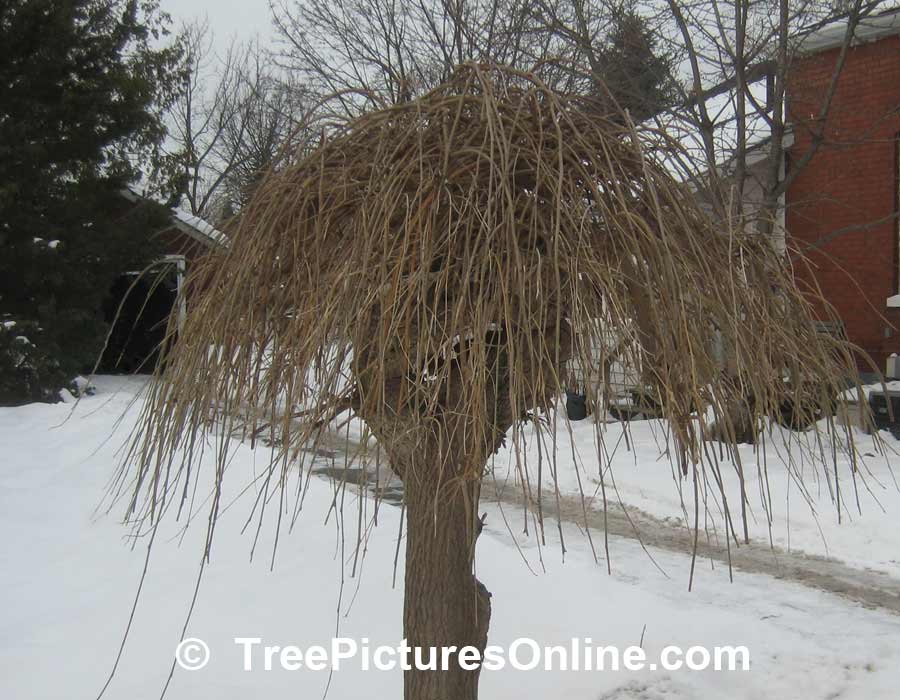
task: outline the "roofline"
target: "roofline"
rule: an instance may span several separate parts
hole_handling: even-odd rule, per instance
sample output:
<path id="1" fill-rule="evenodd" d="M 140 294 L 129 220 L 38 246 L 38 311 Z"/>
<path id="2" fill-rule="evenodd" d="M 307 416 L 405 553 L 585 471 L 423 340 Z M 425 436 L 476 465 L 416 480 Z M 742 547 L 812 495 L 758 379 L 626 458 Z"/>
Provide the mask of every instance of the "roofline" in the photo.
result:
<path id="1" fill-rule="evenodd" d="M 172 226 L 193 239 L 207 246 L 221 248 L 227 247 L 227 237 L 206 220 L 183 211 L 176 207 L 172 207 L 169 211 Z M 130 201 L 136 203 L 149 200 L 147 198 L 129 187 L 121 189 L 121 194 Z"/>
<path id="2" fill-rule="evenodd" d="M 178 218 L 173 210 L 172 224 L 175 228 L 201 243 L 210 246 L 220 248 L 226 247 L 226 237 L 219 231 L 206 221 L 198 217 L 194 217 L 203 223 L 209 226 L 213 233 L 208 233 Z"/>
<path id="3" fill-rule="evenodd" d="M 879 40 L 894 35 L 900 35 L 900 8 L 862 17 L 859 21 L 850 46 L 855 46 Z M 800 51 L 805 54 L 815 54 L 843 46 L 847 27 L 847 18 L 829 24 L 800 38 L 797 45 Z"/>

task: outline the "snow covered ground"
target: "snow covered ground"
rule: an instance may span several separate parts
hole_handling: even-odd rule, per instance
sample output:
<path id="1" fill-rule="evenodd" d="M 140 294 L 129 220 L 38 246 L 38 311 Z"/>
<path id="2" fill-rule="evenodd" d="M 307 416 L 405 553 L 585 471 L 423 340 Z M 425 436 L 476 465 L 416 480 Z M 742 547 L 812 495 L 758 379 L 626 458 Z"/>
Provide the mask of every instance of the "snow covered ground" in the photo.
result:
<path id="1" fill-rule="evenodd" d="M 564 561 L 553 541 L 539 552 L 533 537 L 513 542 L 497 505 L 488 505 L 487 527 L 478 545 L 477 574 L 494 595 L 490 644 L 503 644 L 523 635 L 544 644 L 565 644 L 573 637 L 591 637 L 596 644 L 643 645 L 650 658 L 666 645 L 747 645 L 753 662 L 750 672 L 677 671 L 561 672 L 503 670 L 482 673 L 483 698 L 570 698 L 574 700 L 661 700 L 705 698 L 896 698 L 900 687 L 900 617 L 887 611 L 865 609 L 829 594 L 763 576 L 738 572 L 730 584 L 725 568 L 699 564 L 693 592 L 686 592 L 690 557 L 669 552 L 651 551 L 663 574 L 633 540 L 614 541 L 613 574 L 595 561 L 585 538 L 573 525 L 564 528 L 568 551 Z M 93 513 L 116 463 L 114 453 L 134 419 L 134 406 L 112 433 L 141 383 L 139 379 L 99 378 L 97 395 L 85 398 L 67 421 L 69 405 L 36 405 L 0 410 L 0 523 L 5 539 L 0 595 L 4 603 L 0 626 L 2 698 L 96 698 L 115 657 L 142 571 L 146 541 L 130 549 L 118 510 L 107 516 Z M 400 510 L 382 502 L 359 578 L 349 579 L 358 503 L 349 491 L 344 506 L 350 531 L 342 538 L 334 514 L 326 518 L 333 496 L 331 481 L 312 478 L 297 528 L 281 538 L 273 572 L 268 565 L 274 528 L 265 528 L 257 556 L 249 562 L 252 533 L 241 534 L 253 494 L 248 492 L 223 514 L 186 636 L 202 637 L 210 647 L 212 661 L 201 671 L 176 670 L 167 697 L 175 699 L 321 698 L 329 678 L 325 672 L 243 669 L 234 637 L 260 637 L 265 644 L 326 645 L 335 634 L 393 646 L 401 637 L 402 589 L 391 588 Z M 142 595 L 121 662 L 105 698 L 130 700 L 160 696 L 193 594 L 206 533 L 201 517 L 180 538 L 179 524 L 167 522 L 154 546 Z M 865 505 L 862 516 L 833 527 L 836 516 L 823 507 L 819 517 L 832 554 L 859 565 L 895 570 L 900 502 L 891 481 L 879 494 L 887 512 Z M 659 460 L 649 423 L 631 425 L 636 451 L 614 455 L 618 490 L 624 501 L 665 518 L 682 512 L 667 460 Z M 402 686 L 401 672 L 363 671 L 351 663 L 332 677 L 329 698 L 399 698 Z M 265 461 L 265 453 L 237 445 L 227 500 L 239 492 L 241 471 L 248 476 Z M 815 550 L 817 529 L 792 500 L 791 545 Z M 574 438 L 589 480 L 592 472 L 587 427 L 578 426 Z M 575 479 L 571 461 L 562 456 L 559 469 L 562 486 L 570 490 Z M 776 513 L 772 536 L 778 537 L 787 517 Z M 781 487 L 769 463 L 773 494 Z M 754 526 L 754 536 L 766 536 L 766 526 Z M 881 477 L 881 463 L 874 460 L 871 469 Z"/>
<path id="2" fill-rule="evenodd" d="M 752 540 L 785 549 L 838 559 L 856 567 L 869 568 L 900 578 L 900 455 L 900 443 L 883 431 L 883 446 L 880 451 L 872 436 L 853 430 L 862 463 L 854 481 L 847 455 L 838 454 L 836 482 L 833 463 L 828 461 L 828 474 L 795 444 L 797 440 L 811 440 L 811 434 L 786 433 L 778 429 L 766 439 L 765 448 L 744 444 L 740 449 L 748 497 L 748 530 Z M 620 500 L 659 519 L 693 526 L 693 481 L 676 470 L 665 453 L 665 425 L 659 421 L 635 421 L 625 424 L 615 421 L 603 426 L 604 459 L 602 463 L 607 500 L 614 506 Z M 555 480 L 562 493 L 584 494 L 590 506 L 602 509 L 601 472 L 592 419 L 570 423 L 571 435 L 562 411 L 558 411 L 555 429 L 559 459 Z M 700 484 L 701 501 L 700 524 L 721 541 L 725 523 L 718 490 L 710 475 L 704 498 L 704 484 Z M 736 532 L 742 535 L 739 482 L 734 464 L 724 459 L 721 470 Z M 498 480 L 516 483 L 516 460 L 511 448 L 497 455 L 494 470 Z M 533 475 L 537 459 L 533 428 L 526 435 L 529 447 L 523 452 Z M 793 441 L 794 469 L 786 468 L 785 435 Z M 542 481 L 551 488 L 555 478 L 545 461 Z M 837 504 L 840 491 L 840 519 Z"/>

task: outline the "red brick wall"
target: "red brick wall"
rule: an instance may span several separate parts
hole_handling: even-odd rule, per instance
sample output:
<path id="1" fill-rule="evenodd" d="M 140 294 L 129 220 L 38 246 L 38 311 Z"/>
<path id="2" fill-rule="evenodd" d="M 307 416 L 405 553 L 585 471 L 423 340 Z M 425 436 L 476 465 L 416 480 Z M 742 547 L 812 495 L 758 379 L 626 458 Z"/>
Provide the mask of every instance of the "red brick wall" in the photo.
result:
<path id="1" fill-rule="evenodd" d="M 900 352 L 900 331 L 891 328 L 891 323 L 900 327 L 900 310 L 886 310 L 886 298 L 898 293 L 898 261 L 897 220 L 890 217 L 897 212 L 897 136 L 900 131 L 900 35 L 850 48 L 827 121 L 823 145 L 786 193 L 786 225 L 796 244 L 807 253 L 815 271 L 811 273 L 842 320 L 849 338 L 871 354 L 883 372 L 885 358 L 892 352 Z M 798 59 L 791 71 L 788 107 L 789 120 L 794 124 L 795 142 L 788 155 L 788 168 L 796 164 L 811 144 L 811 129 L 819 129 L 817 119 L 839 53 L 837 49 Z M 837 232 L 854 227 L 863 227 L 843 233 Z"/>

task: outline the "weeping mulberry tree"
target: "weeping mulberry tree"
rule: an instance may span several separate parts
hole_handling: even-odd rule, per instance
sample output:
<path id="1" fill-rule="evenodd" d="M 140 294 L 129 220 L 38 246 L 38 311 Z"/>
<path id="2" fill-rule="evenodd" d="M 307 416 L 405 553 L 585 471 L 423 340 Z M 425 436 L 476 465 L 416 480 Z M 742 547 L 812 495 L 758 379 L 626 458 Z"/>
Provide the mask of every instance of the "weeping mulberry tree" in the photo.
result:
<path id="1" fill-rule="evenodd" d="M 663 165 L 674 147 L 658 134 L 643 133 L 619 113 L 606 120 L 583 98 L 556 94 L 531 76 L 489 66 L 465 65 L 446 83 L 416 101 L 368 114 L 328 133 L 319 146 L 266 178 L 238 222 L 228 252 L 198 271 L 189 284 L 192 302 L 182 329 L 165 350 L 168 360 L 155 379 L 119 483 L 134 483 L 129 517 L 151 526 L 181 501 L 197 474 L 199 445 L 213 428 L 221 435 L 270 433 L 276 448 L 257 503 L 292 503 L 292 498 L 271 498 L 302 470 L 307 448 L 338 413 L 352 411 L 365 422 L 404 485 L 406 528 L 404 635 L 411 646 L 486 647 L 492 600 L 474 574 L 480 488 L 491 457 L 507 442 L 519 453 L 523 423 L 555 410 L 569 361 L 604 363 L 625 355 L 641 367 L 646 387 L 667 421 L 669 442 L 686 470 L 720 469 L 706 442 L 734 443 L 729 407 L 743 401 L 759 425 L 791 401 L 797 418 L 828 417 L 854 361 L 849 347 L 817 334 L 808 299 L 797 290 L 784 263 L 765 239 L 716 227 Z M 404 682 L 406 700 L 466 700 L 476 698 L 479 672 L 455 666 L 446 672 L 407 670 Z M 210 526 L 215 524 L 230 442 L 220 439 Z M 606 398 L 601 384 L 587 387 L 587 402 L 600 414 Z M 598 341 L 611 335 L 618 339 L 613 349 Z"/>

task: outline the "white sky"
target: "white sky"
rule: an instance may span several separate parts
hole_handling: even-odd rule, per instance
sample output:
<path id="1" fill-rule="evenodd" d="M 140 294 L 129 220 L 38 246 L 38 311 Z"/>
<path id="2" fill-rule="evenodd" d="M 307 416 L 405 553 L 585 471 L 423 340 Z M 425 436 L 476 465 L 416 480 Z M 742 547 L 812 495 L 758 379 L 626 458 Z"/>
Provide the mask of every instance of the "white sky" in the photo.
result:
<path id="1" fill-rule="evenodd" d="M 211 28 L 215 34 L 216 44 L 218 48 L 227 48 L 232 39 L 246 40 L 258 35 L 265 41 L 273 37 L 274 33 L 272 26 L 268 0 L 161 0 L 161 8 L 172 16 L 175 30 L 184 22 L 207 17 Z"/>

